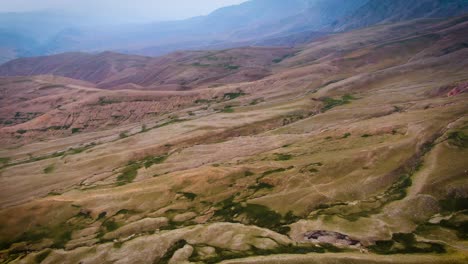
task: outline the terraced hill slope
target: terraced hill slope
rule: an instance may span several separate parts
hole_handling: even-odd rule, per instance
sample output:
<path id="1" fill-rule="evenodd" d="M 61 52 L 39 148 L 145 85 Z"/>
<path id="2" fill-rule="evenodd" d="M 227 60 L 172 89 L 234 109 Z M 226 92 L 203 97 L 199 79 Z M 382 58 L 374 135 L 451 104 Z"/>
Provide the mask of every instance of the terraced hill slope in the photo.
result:
<path id="1" fill-rule="evenodd" d="M 104 90 L 82 81 L 49 76 L 7 77 L 2 79 L 2 107 L 0 190 L 0 244 L 2 261 L 16 263 L 345 263 L 464 263 L 468 262 L 467 223 L 468 180 L 467 176 L 468 112 L 468 49 L 467 16 L 448 20 L 421 20 L 381 26 L 330 36 L 305 46 L 297 53 L 277 59 L 271 75 L 254 81 L 235 82 L 214 87 L 200 87 L 192 91 L 150 91 Z"/>

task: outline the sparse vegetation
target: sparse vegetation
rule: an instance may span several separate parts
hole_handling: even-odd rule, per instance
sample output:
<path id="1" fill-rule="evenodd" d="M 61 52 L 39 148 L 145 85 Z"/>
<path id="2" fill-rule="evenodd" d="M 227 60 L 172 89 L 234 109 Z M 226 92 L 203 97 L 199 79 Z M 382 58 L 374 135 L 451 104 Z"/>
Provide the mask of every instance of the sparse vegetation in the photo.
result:
<path id="1" fill-rule="evenodd" d="M 111 104 L 120 103 L 120 101 L 109 99 L 105 97 L 99 97 L 98 104 L 102 106 Z"/>
<path id="2" fill-rule="evenodd" d="M 49 165 L 45 168 L 44 168 L 43 172 L 46 174 L 52 173 L 55 169 L 55 168 L 54 164 L 50 164 L 52 165 Z"/>
<path id="3" fill-rule="evenodd" d="M 351 101 L 355 99 L 354 97 L 348 94 L 341 96 L 341 99 L 336 99 L 328 97 L 322 98 L 321 100 L 324 104 L 323 108 L 322 106 L 322 111 L 324 112 L 333 108 L 339 106 L 350 103 Z"/>
<path id="4" fill-rule="evenodd" d="M 237 91 L 239 92 L 234 92 L 226 93 L 223 95 L 223 99 L 226 100 L 233 100 L 241 96 L 247 95 L 242 91 Z"/>
<path id="5" fill-rule="evenodd" d="M 231 107 L 233 106 L 226 106 L 220 111 L 223 113 L 233 113 L 234 111 L 235 110 Z"/>
<path id="6" fill-rule="evenodd" d="M 161 259 L 159 259 L 157 263 L 165 264 L 169 263 L 170 260 L 174 254 L 177 250 L 182 248 L 188 243 L 184 240 L 180 240 L 178 241 L 169 247 L 169 248 L 166 252 Z"/>
<path id="7" fill-rule="evenodd" d="M 294 157 L 293 156 L 289 154 L 278 153 L 274 155 L 276 155 L 276 156 L 275 160 L 280 161 L 285 161 L 290 160 Z"/>
<path id="8" fill-rule="evenodd" d="M 179 194 L 181 194 L 186 198 L 192 201 L 197 197 L 197 194 L 196 194 L 189 192 L 179 192 Z"/>
<path id="9" fill-rule="evenodd" d="M 279 63 L 288 58 L 292 57 L 296 55 L 296 53 L 293 53 L 284 55 L 283 56 L 272 60 L 273 63 Z"/>
<path id="10" fill-rule="evenodd" d="M 454 131 L 450 133 L 449 132 L 448 138 L 449 142 L 453 145 L 464 148 L 467 148 L 468 146 L 468 135 L 465 134 L 461 131 Z"/>
<path id="11" fill-rule="evenodd" d="M 294 166 L 291 166 L 287 168 L 281 168 L 269 170 L 262 173 L 262 177 L 272 174 L 286 171 L 287 170 L 294 168 Z"/>
<path id="12" fill-rule="evenodd" d="M 236 70 L 240 68 L 240 66 L 236 65 L 225 65 L 224 68 L 230 70 Z"/>
<path id="13" fill-rule="evenodd" d="M 151 156 L 144 159 L 143 162 L 145 168 L 148 168 L 156 164 L 159 164 L 164 162 L 168 157 L 168 155 L 161 155 L 163 156 L 159 156 L 153 157 Z"/>
<path id="14" fill-rule="evenodd" d="M 256 191 L 263 189 L 270 189 L 274 188 L 274 186 L 270 184 L 263 182 L 259 182 L 261 183 L 258 183 L 254 185 L 249 186 L 248 189 L 250 189 Z"/>
<path id="15" fill-rule="evenodd" d="M 159 128 L 173 124 L 186 121 L 185 119 L 174 118 L 170 120 L 162 123 L 155 126 L 154 128 Z"/>
<path id="16" fill-rule="evenodd" d="M 0 157 L 0 164 L 8 164 L 11 159 L 7 157 Z"/>
<path id="17" fill-rule="evenodd" d="M 122 139 L 129 137 L 128 136 L 127 132 L 122 132 L 119 134 L 119 138 Z"/>
<path id="18" fill-rule="evenodd" d="M 121 226 L 116 222 L 111 220 L 108 220 L 104 221 L 102 225 L 106 230 L 107 232 L 111 232 L 116 230 Z"/>
<path id="19" fill-rule="evenodd" d="M 128 183 L 130 183 L 136 178 L 138 170 L 141 166 L 139 164 L 135 163 L 129 163 L 122 171 L 118 176 L 117 179 L 117 185 L 124 185 Z"/>
<path id="20" fill-rule="evenodd" d="M 270 229 L 281 233 L 285 233 L 289 232 L 289 227 L 284 226 L 291 223 L 298 218 L 292 217 L 290 212 L 285 219 L 281 214 L 271 210 L 267 207 L 262 205 L 254 204 L 250 204 L 242 205 L 239 203 L 234 201 L 234 197 L 229 198 L 217 204 L 217 209 L 214 214 L 215 217 L 223 220 L 221 221 L 233 222 L 237 222 L 236 218 L 242 215 L 246 217 L 247 224 L 253 224 L 262 227 Z"/>
<path id="21" fill-rule="evenodd" d="M 49 249 L 48 249 L 46 250 L 45 250 L 37 254 L 34 259 L 36 263 L 40 263 L 47 258 L 47 256 L 53 251 Z"/>
<path id="22" fill-rule="evenodd" d="M 418 242 L 415 238 L 414 234 L 395 233 L 392 237 L 392 240 L 376 241 L 375 245 L 368 247 L 373 252 L 379 254 L 400 254 L 423 253 L 445 253 L 446 251 L 444 246 L 440 244 L 428 242 Z"/>
<path id="23" fill-rule="evenodd" d="M 73 134 L 80 132 L 81 129 L 79 128 L 72 128 L 71 133 L 72 131 L 72 135 Z"/>

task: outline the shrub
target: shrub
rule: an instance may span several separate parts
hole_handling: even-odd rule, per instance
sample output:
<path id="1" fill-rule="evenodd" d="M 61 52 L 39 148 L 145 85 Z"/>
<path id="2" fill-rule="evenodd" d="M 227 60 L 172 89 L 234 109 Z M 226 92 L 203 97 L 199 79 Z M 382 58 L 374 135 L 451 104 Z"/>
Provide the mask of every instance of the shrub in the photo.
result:
<path id="1" fill-rule="evenodd" d="M 257 191 L 261 189 L 272 189 L 274 186 L 270 184 L 262 182 L 258 183 L 254 185 L 249 186 L 248 189 L 251 189 Z"/>
<path id="2" fill-rule="evenodd" d="M 221 110 L 221 112 L 226 113 L 232 113 L 234 112 L 234 108 L 233 110 L 232 106 L 225 106 L 224 109 Z"/>
<path id="3" fill-rule="evenodd" d="M 9 163 L 10 159 L 11 158 L 5 157 L 0 157 L 0 164 L 5 164 Z"/>
<path id="4" fill-rule="evenodd" d="M 223 95 L 223 99 L 226 100 L 232 100 L 238 98 L 238 97 L 246 95 L 243 91 L 239 90 L 241 91 L 236 92 L 226 93 Z"/>
<path id="5" fill-rule="evenodd" d="M 119 138 L 122 139 L 128 137 L 128 136 L 127 132 L 122 132 L 119 134 Z"/>
<path id="6" fill-rule="evenodd" d="M 293 156 L 289 154 L 285 154 L 279 153 L 281 154 L 274 154 L 277 156 L 275 160 L 280 161 L 284 161 L 292 159 Z"/>
<path id="7" fill-rule="evenodd" d="M 244 176 L 246 177 L 255 175 L 256 174 L 252 172 L 248 170 L 244 172 Z"/>
<path id="8" fill-rule="evenodd" d="M 456 146 L 465 148 L 468 147 L 468 135 L 466 135 L 461 131 L 455 131 L 450 133 L 449 132 L 448 139 L 450 142 L 452 144 Z"/>
<path id="9" fill-rule="evenodd" d="M 179 192 L 179 194 L 181 194 L 186 198 L 192 201 L 197 197 L 197 194 L 196 194 L 189 192 Z"/>
<path id="10" fill-rule="evenodd" d="M 27 130 L 22 129 L 15 131 L 20 134 L 24 134 L 28 131 Z"/>
<path id="11" fill-rule="evenodd" d="M 140 167 L 140 165 L 135 163 L 127 165 L 124 169 L 123 169 L 121 173 L 117 178 L 117 184 L 120 185 L 124 185 L 128 183 L 130 183 L 136 178 L 138 170 Z"/>
<path id="12" fill-rule="evenodd" d="M 46 174 L 53 172 L 55 169 L 55 168 L 54 164 L 52 164 L 50 165 L 45 168 L 44 168 L 43 172 Z"/>
<path id="13" fill-rule="evenodd" d="M 105 221 L 102 225 L 108 232 L 110 232 L 118 229 L 120 226 L 117 222 L 110 220 Z"/>
<path id="14" fill-rule="evenodd" d="M 240 68 L 240 66 L 236 65 L 225 65 L 224 68 L 230 70 L 236 70 Z"/>
<path id="15" fill-rule="evenodd" d="M 336 99 L 328 97 L 322 98 L 321 100 L 324 104 L 322 111 L 326 111 L 338 106 L 345 105 L 343 104 L 348 104 L 350 101 L 355 99 L 354 97 L 348 94 L 344 95 L 343 95 L 341 99 Z"/>
<path id="16" fill-rule="evenodd" d="M 72 134 L 80 132 L 80 128 L 72 128 L 72 132 L 71 130 Z"/>
<path id="17" fill-rule="evenodd" d="M 444 246 L 440 244 L 429 242 L 418 242 L 415 238 L 414 234 L 410 233 L 396 233 L 392 235 L 392 240 L 376 241 L 375 245 L 369 247 L 369 249 L 375 253 L 380 254 L 398 254 L 421 253 L 445 253 L 446 251 Z"/>
<path id="18" fill-rule="evenodd" d="M 158 164 L 162 163 L 167 159 L 168 155 L 161 155 L 163 156 L 149 157 L 148 157 L 143 160 L 143 165 L 144 163 L 145 168 L 148 168 L 156 164 Z"/>

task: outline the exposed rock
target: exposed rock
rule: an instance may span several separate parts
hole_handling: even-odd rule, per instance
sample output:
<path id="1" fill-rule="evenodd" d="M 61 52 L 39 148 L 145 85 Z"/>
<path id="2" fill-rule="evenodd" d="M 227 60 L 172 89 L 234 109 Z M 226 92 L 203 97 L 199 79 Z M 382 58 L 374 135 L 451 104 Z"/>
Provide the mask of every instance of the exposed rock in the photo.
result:
<path id="1" fill-rule="evenodd" d="M 315 231 L 311 231 L 304 234 L 305 239 L 306 239 L 311 242 L 320 243 L 325 243 L 332 244 L 338 246 L 344 246 L 361 247 L 361 245 L 360 241 L 353 239 L 352 239 L 347 235 L 332 231 L 321 230 L 317 230 Z"/>
<path id="2" fill-rule="evenodd" d="M 179 214 L 173 217 L 175 218 L 171 219 L 176 222 L 182 222 L 187 221 L 191 219 L 192 219 L 197 216 L 197 214 L 193 212 L 186 212 L 188 213 Z"/>
<path id="3" fill-rule="evenodd" d="M 158 218 L 146 218 L 132 223 L 124 226 L 112 232 L 105 234 L 104 237 L 106 239 L 115 239 L 115 238 L 131 236 L 132 234 L 136 234 L 146 232 L 154 231 L 158 229 L 163 226 L 167 225 L 168 219 L 164 217 Z"/>
<path id="4" fill-rule="evenodd" d="M 190 245 L 186 245 L 182 248 L 177 250 L 172 257 L 169 262 L 169 264 L 173 264 L 188 263 L 188 260 L 189 258 L 192 254 L 194 250 L 194 248 Z"/>

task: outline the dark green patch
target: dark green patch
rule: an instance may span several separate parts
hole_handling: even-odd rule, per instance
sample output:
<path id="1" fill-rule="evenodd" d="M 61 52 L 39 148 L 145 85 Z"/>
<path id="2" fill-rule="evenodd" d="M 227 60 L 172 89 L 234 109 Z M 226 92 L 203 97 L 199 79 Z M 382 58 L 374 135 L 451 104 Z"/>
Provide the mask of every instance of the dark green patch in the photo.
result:
<path id="1" fill-rule="evenodd" d="M 104 222 L 103 222 L 102 226 L 106 229 L 107 232 L 109 232 L 117 230 L 120 226 L 121 225 L 116 222 L 112 220 L 108 220 Z"/>
<path id="2" fill-rule="evenodd" d="M 345 133 L 342 138 L 345 138 L 343 139 L 350 137 L 351 135 L 351 133 Z"/>
<path id="3" fill-rule="evenodd" d="M 276 155 L 276 156 L 275 160 L 278 161 L 284 161 L 291 160 L 293 156 L 289 154 L 278 153 L 274 155 Z"/>
<path id="4" fill-rule="evenodd" d="M 136 214 L 137 212 L 133 210 L 126 209 L 122 209 L 118 211 L 115 215 L 123 215 Z"/>
<path id="5" fill-rule="evenodd" d="M 49 165 L 45 168 L 44 168 L 43 172 L 46 174 L 52 173 L 55 169 L 55 168 L 54 164 L 50 164 L 52 165 Z"/>
<path id="6" fill-rule="evenodd" d="M 324 104 L 323 108 L 322 106 L 322 111 L 324 112 L 329 110 L 335 107 L 350 103 L 350 101 L 356 99 L 352 96 L 347 94 L 342 96 L 341 99 L 336 99 L 328 97 L 322 98 L 321 100 Z"/>
<path id="7" fill-rule="evenodd" d="M 244 172 L 244 176 L 246 177 L 255 175 L 256 174 L 252 172 L 248 170 Z"/>
<path id="8" fill-rule="evenodd" d="M 164 162 L 168 157 L 168 155 L 161 155 L 163 156 L 149 157 L 145 158 L 143 161 L 144 167 L 147 168 L 148 168 L 156 164 L 160 164 Z"/>
<path id="9" fill-rule="evenodd" d="M 10 158 L 6 157 L 0 157 L 0 163 L 3 164 L 8 164 L 10 160 Z"/>
<path id="10" fill-rule="evenodd" d="M 105 218 L 107 214 L 107 212 L 101 212 L 98 216 L 97 220 L 100 220 Z"/>
<path id="11" fill-rule="evenodd" d="M 73 133 L 71 134 L 79 133 L 80 132 L 80 128 L 72 128 L 71 132 Z"/>
<path id="12" fill-rule="evenodd" d="M 415 238 L 414 234 L 410 233 L 407 234 L 403 233 L 396 233 L 392 235 L 392 240 L 376 241 L 375 245 L 368 247 L 370 251 L 379 254 L 387 255 L 388 254 L 400 254 L 431 253 L 435 253 L 439 254 L 447 252 L 446 251 L 444 246 L 440 244 L 429 242 L 418 242 Z"/>
<path id="13" fill-rule="evenodd" d="M 240 66 L 236 65 L 224 65 L 224 68 L 230 70 L 236 70 L 240 68 Z"/>
<path id="14" fill-rule="evenodd" d="M 459 147 L 466 148 L 468 147 L 468 135 L 465 135 L 464 132 L 460 131 L 456 131 L 449 133 L 448 138 L 448 139 L 450 143 L 451 144 Z"/>
<path id="15" fill-rule="evenodd" d="M 316 247 L 315 245 L 307 244 L 301 244 L 295 245 L 289 244 L 287 245 L 280 245 L 275 248 L 271 249 L 260 249 L 253 246 L 250 250 L 244 251 L 236 251 L 219 248 L 215 247 L 215 255 L 205 258 L 200 257 L 200 255 L 195 253 L 189 259 L 189 261 L 199 263 L 203 263 L 210 264 L 219 263 L 225 260 L 239 259 L 248 257 L 257 256 L 267 256 L 283 254 L 301 254 L 316 253 L 335 252 L 339 252 L 343 251 L 333 246 L 321 245 L 321 247 Z"/>
<path id="16" fill-rule="evenodd" d="M 235 110 L 231 107 L 233 106 L 226 106 L 220 111 L 223 113 L 233 113 L 234 111 Z"/>
<path id="17" fill-rule="evenodd" d="M 122 132 L 119 134 L 119 138 L 122 139 L 129 137 L 128 136 L 127 132 Z"/>
<path id="18" fill-rule="evenodd" d="M 36 263 L 40 263 L 47 258 L 47 256 L 53 251 L 49 249 L 44 251 L 43 251 L 39 253 L 35 256 L 34 260 Z"/>
<path id="19" fill-rule="evenodd" d="M 158 128 L 166 126 L 177 123 L 187 121 L 184 119 L 175 118 L 173 119 L 172 119 L 168 121 L 162 123 L 155 126 L 154 128 Z"/>
<path id="20" fill-rule="evenodd" d="M 274 186 L 270 184 L 262 182 L 258 183 L 254 185 L 249 186 L 248 189 L 254 190 L 257 191 L 263 189 L 272 189 Z"/>
<path id="21" fill-rule="evenodd" d="M 98 104 L 102 106 L 111 104 L 120 103 L 120 101 L 109 99 L 108 99 L 105 97 L 99 97 L 99 99 Z"/>
<path id="22" fill-rule="evenodd" d="M 71 235 L 74 229 L 80 228 L 80 226 L 74 226 L 67 223 L 63 223 L 56 226 L 37 226 L 33 229 L 24 232 L 13 240 L 9 242 L 2 240 L 1 245 L 2 248 L 8 248 L 11 244 L 21 242 L 26 242 L 30 244 L 39 242 L 44 239 L 52 239 L 53 243 L 50 248 L 64 248 L 67 242 L 71 240 Z"/>
<path id="23" fill-rule="evenodd" d="M 184 240 L 179 240 L 181 241 L 178 241 L 171 246 L 169 248 L 159 261 L 155 262 L 156 263 L 165 264 L 169 263 L 170 260 L 176 251 L 184 247 L 188 243 Z"/>
<path id="24" fill-rule="evenodd" d="M 269 170 L 262 173 L 262 177 L 272 174 L 286 171 L 287 170 L 294 168 L 295 167 L 291 166 L 287 168 L 281 168 Z"/>
<path id="25" fill-rule="evenodd" d="M 192 201 L 195 199 L 196 199 L 197 195 L 197 194 L 189 192 L 179 192 L 179 194 L 181 194 L 186 198 Z"/>
<path id="26" fill-rule="evenodd" d="M 440 201 L 440 205 L 441 207 L 444 211 L 453 212 L 465 210 L 468 210 L 468 198 L 462 197 L 458 197 L 460 198 L 448 198 Z"/>
<path id="27" fill-rule="evenodd" d="M 131 163 L 124 168 L 121 173 L 117 178 L 117 185 L 121 186 L 122 185 L 126 185 L 124 184 L 130 183 L 136 178 L 138 169 L 142 168 L 141 167 L 141 165 L 136 163 Z"/>
<path id="28" fill-rule="evenodd" d="M 242 91 L 238 91 L 238 92 L 225 93 L 223 96 L 223 99 L 226 100 L 233 100 L 241 96 L 247 95 Z"/>
<path id="29" fill-rule="evenodd" d="M 288 58 L 292 57 L 296 55 L 296 53 L 291 53 L 289 54 L 283 55 L 282 57 L 276 58 L 271 61 L 274 63 L 279 63 Z"/>
<path id="30" fill-rule="evenodd" d="M 287 225 L 299 219 L 290 212 L 283 217 L 282 215 L 272 210 L 265 206 L 256 204 L 249 204 L 241 205 L 241 203 L 234 201 L 234 196 L 233 196 L 216 204 L 217 209 L 214 214 L 214 218 L 227 222 L 239 222 L 235 219 L 240 216 L 244 216 L 242 222 L 245 224 L 251 224 L 266 228 L 284 234 L 290 231 Z"/>

